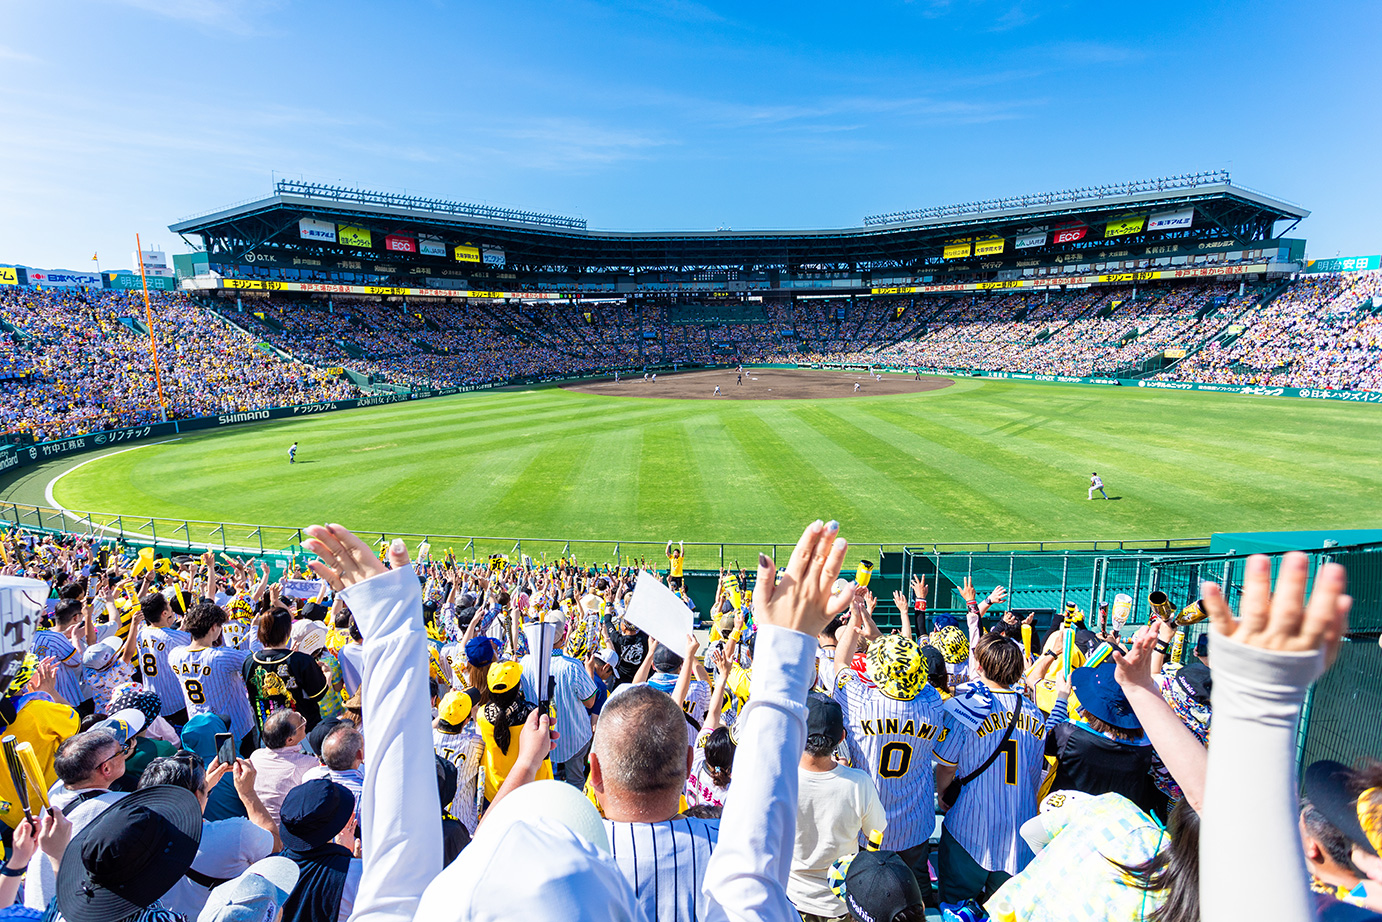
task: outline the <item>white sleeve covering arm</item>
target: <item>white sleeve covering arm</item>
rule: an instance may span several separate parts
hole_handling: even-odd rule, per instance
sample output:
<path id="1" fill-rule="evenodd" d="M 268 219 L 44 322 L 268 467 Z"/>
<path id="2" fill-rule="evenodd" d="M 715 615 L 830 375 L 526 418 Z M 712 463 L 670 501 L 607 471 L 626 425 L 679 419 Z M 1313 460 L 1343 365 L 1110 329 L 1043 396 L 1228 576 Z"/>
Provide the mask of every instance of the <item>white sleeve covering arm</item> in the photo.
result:
<path id="1" fill-rule="evenodd" d="M 1299 653 L 1267 650 L 1239 643 L 1211 631 L 1211 659 L 1213 663 L 1212 722 L 1200 840 L 1201 919 L 1205 922 L 1300 922 L 1314 918 L 1298 825 L 1299 809 L 1295 763 L 1298 721 L 1308 685 L 1323 672 L 1323 655 L 1318 651 Z M 1251 867 L 1251 886 L 1244 886 L 1243 871 Z"/>
<path id="2" fill-rule="evenodd" d="M 366 758 L 361 809 L 361 828 L 364 864 L 352 917 L 353 922 L 408 922 L 414 918 L 422 892 L 442 868 L 441 816 L 429 715 L 429 660 L 419 581 L 411 566 L 375 576 L 340 592 L 364 634 L 364 729 Z"/>
<path id="3" fill-rule="evenodd" d="M 813 637 L 785 628 L 762 625 L 757 639 L 750 697 L 738 721 L 738 742 L 732 786 L 721 820 L 718 842 L 707 867 L 703 890 L 710 904 L 707 919 L 741 922 L 777 922 L 799 916 L 786 894 L 786 882 L 794 853 L 799 761 L 805 745 L 805 704 L 814 674 L 816 642 Z"/>

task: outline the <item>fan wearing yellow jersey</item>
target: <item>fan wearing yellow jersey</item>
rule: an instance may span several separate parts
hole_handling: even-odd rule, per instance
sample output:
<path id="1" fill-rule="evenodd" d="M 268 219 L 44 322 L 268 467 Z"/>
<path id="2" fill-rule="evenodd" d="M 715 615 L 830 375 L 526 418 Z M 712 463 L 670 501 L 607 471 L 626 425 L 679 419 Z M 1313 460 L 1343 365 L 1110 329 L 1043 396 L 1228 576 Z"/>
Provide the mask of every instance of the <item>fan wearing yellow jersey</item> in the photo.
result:
<path id="1" fill-rule="evenodd" d="M 682 589 L 683 581 L 684 553 L 683 542 L 679 542 L 674 546 L 670 540 L 667 544 L 665 554 L 669 561 L 669 585 L 674 589 Z"/>

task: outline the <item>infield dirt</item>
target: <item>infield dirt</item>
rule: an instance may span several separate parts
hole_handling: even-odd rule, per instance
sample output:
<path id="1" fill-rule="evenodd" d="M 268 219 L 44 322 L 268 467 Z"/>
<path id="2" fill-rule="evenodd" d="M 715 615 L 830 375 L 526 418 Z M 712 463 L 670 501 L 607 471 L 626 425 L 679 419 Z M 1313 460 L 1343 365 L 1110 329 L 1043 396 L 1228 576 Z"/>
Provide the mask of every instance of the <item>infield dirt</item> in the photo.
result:
<path id="1" fill-rule="evenodd" d="M 677 399 L 744 400 L 818 399 L 902 395 L 936 390 L 950 386 L 953 382 L 950 378 L 921 375 L 884 374 L 877 378 L 865 372 L 846 372 L 811 369 L 745 369 L 742 384 L 737 383 L 738 373 L 733 368 L 657 375 L 656 381 L 639 376 L 623 377 L 616 383 L 613 378 L 561 385 L 565 389 L 583 393 L 611 396 Z M 713 393 L 718 384 L 721 393 Z"/>

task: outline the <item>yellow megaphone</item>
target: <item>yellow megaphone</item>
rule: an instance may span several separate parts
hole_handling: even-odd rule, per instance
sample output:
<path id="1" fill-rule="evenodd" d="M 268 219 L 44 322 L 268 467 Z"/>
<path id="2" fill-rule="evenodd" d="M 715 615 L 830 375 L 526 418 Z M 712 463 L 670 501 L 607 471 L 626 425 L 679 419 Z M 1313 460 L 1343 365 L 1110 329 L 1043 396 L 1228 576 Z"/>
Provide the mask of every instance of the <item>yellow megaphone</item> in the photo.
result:
<path id="1" fill-rule="evenodd" d="M 870 583 L 873 570 L 875 565 L 872 561 L 861 559 L 855 573 L 855 581 L 857 586 L 862 589 L 867 587 Z"/>
<path id="2" fill-rule="evenodd" d="M 155 549 L 150 547 L 140 549 L 135 565 L 131 571 L 132 577 L 137 577 L 154 569 L 154 559 Z"/>

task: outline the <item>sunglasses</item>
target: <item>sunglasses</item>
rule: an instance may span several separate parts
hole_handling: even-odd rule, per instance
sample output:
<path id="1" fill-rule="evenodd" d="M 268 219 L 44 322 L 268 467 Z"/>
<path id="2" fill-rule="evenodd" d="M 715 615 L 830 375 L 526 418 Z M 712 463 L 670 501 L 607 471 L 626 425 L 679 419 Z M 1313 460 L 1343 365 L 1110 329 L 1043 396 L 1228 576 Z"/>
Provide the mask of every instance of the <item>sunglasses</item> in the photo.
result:
<path id="1" fill-rule="evenodd" d="M 116 752 L 109 757 L 98 764 L 98 768 L 118 758 L 122 757 L 127 758 L 134 753 L 137 747 L 137 739 L 132 739 L 119 747 Z"/>

